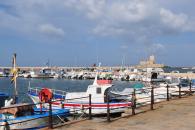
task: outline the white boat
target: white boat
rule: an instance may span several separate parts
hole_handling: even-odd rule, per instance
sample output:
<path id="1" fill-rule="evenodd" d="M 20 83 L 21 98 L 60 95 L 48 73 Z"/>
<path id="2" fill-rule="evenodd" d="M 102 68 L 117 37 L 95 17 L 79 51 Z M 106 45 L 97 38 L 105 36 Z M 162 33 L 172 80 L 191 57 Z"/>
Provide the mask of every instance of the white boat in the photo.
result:
<path id="1" fill-rule="evenodd" d="M 167 85 L 172 86 L 179 86 L 180 82 L 180 79 L 178 77 L 174 77 L 169 76 L 165 77 L 165 82 L 160 83 L 161 88 L 162 87 L 166 87 Z"/>
<path id="2" fill-rule="evenodd" d="M 149 104 L 151 101 L 151 87 L 152 87 L 150 83 L 145 83 L 145 86 L 141 87 L 141 84 L 137 83 L 139 84 L 136 84 L 130 88 L 126 88 L 122 91 L 111 91 L 111 95 L 112 94 L 115 96 L 120 95 L 120 98 L 125 98 L 130 100 L 132 98 L 132 94 L 135 88 L 136 98 L 136 103 L 140 105 Z M 154 85 L 154 102 L 159 102 L 164 100 L 167 99 L 167 85 L 159 86 Z M 179 86 L 175 85 L 170 85 L 169 83 L 169 98 L 171 98 L 173 96 L 178 96 L 179 94 Z M 187 87 L 181 87 L 181 95 L 184 95 L 186 91 L 189 91 L 189 88 Z M 137 86 L 139 87 L 136 87 Z"/>
<path id="3" fill-rule="evenodd" d="M 22 74 L 22 77 L 26 78 L 30 78 L 31 76 L 30 72 L 26 72 Z"/>
<path id="4" fill-rule="evenodd" d="M 55 90 L 47 90 L 47 92 L 49 92 L 53 93 L 53 100 L 60 99 L 65 99 L 64 103 L 63 101 L 64 107 L 65 108 L 70 109 L 70 112 L 77 111 L 78 113 L 82 113 L 81 108 L 85 108 L 83 109 L 89 108 L 89 98 L 81 98 L 84 97 L 88 97 L 90 93 L 91 95 L 91 102 L 92 114 L 103 114 L 107 113 L 107 100 L 106 96 L 109 91 L 112 87 L 113 85 L 111 81 L 112 80 L 106 80 L 98 79 L 96 74 L 96 77 L 93 84 L 88 86 L 87 91 L 85 92 L 67 92 Z M 123 112 L 131 106 L 131 102 L 128 100 L 124 101 L 124 99 L 119 100 L 114 98 L 111 98 L 109 101 L 110 113 L 119 113 Z M 28 87 L 30 88 L 29 89 L 28 93 L 30 97 L 33 101 L 35 103 L 39 103 L 40 101 L 39 96 L 38 96 L 41 90 L 42 89 Z M 61 107 L 62 102 L 57 101 L 53 103 L 54 108 L 55 107 Z M 88 112 L 88 109 L 85 111 Z"/>
<path id="5" fill-rule="evenodd" d="M 113 95 L 120 98 L 132 100 L 132 95 L 134 92 L 135 90 L 135 94 L 136 102 L 137 106 L 148 104 L 150 103 L 151 99 L 151 95 L 150 90 L 145 87 L 144 84 L 138 83 L 136 84 L 135 84 L 131 87 L 133 88 L 126 88 L 122 91 L 110 91 L 111 95 Z M 155 96 L 155 100 L 154 98 L 155 102 L 157 100 Z"/>
<path id="6" fill-rule="evenodd" d="M 61 75 L 57 73 L 55 73 L 54 75 L 53 73 L 53 78 L 56 79 L 62 78 L 61 77 Z"/>
<path id="7" fill-rule="evenodd" d="M 49 124 L 49 111 L 45 109 L 41 111 L 39 110 L 41 109 L 33 109 L 32 105 L 24 104 L 17 104 L 13 105 L 9 105 L 11 106 L 1 108 L 0 113 L 0 119 L 1 117 L 0 124 L 0 130 L 16 130 L 33 129 L 40 129 L 48 126 Z M 67 120 L 66 118 L 69 114 L 69 110 L 65 109 L 60 109 L 54 110 L 53 108 L 51 115 L 52 113 L 52 124 L 54 125 L 66 120 Z"/>
<path id="8" fill-rule="evenodd" d="M 36 72 L 32 70 L 33 71 L 28 72 L 30 73 L 30 77 L 34 78 L 38 78 L 39 77 L 37 73 Z"/>

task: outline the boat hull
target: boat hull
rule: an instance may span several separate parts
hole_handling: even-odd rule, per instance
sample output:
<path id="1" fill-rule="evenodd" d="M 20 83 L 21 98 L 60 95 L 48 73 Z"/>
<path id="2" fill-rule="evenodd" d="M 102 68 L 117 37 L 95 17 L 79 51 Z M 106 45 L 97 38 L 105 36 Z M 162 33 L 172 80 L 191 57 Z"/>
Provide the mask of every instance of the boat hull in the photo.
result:
<path id="1" fill-rule="evenodd" d="M 31 116 L 19 117 L 13 119 L 9 119 L 1 120 L 0 123 L 0 130 L 3 129 L 7 129 L 5 128 L 10 129 L 19 130 L 24 129 L 22 130 L 27 129 L 25 130 L 32 129 L 40 129 L 48 126 L 49 124 L 49 113 L 47 112 L 43 112 L 43 114 L 40 114 L 40 110 L 38 113 L 37 111 L 37 114 Z M 67 117 L 69 112 L 68 110 L 62 110 L 60 111 L 59 111 L 55 112 L 57 111 L 52 112 L 52 124 L 54 125 L 60 122 L 61 122 L 62 117 L 60 120 L 59 116 Z"/>
<path id="2" fill-rule="evenodd" d="M 84 113 L 89 113 L 89 102 L 84 103 L 82 102 L 83 103 L 76 101 L 78 102 L 63 102 L 63 104 L 65 109 L 69 109 L 70 111 L 70 113 L 81 113 L 86 112 Z M 123 112 L 131 106 L 131 102 L 111 102 L 109 103 L 110 113 L 121 113 Z M 106 114 L 107 112 L 107 103 L 93 103 L 92 101 L 91 107 L 91 111 L 93 115 L 102 114 Z M 62 106 L 62 102 L 56 101 L 57 102 L 52 102 L 52 108 L 61 108 Z M 30 95 L 30 96 L 34 103 L 39 103 L 40 101 L 38 96 Z M 40 105 L 37 105 L 37 107 L 40 107 Z M 45 107 L 49 107 L 47 106 L 49 105 L 45 106 Z"/>

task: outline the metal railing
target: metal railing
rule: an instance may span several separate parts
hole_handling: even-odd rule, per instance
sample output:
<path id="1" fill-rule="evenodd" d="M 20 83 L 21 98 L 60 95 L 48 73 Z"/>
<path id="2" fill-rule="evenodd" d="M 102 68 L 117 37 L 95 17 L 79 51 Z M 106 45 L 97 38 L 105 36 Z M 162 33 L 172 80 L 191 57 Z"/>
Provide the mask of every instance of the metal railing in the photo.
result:
<path id="1" fill-rule="evenodd" d="M 190 83 L 189 87 L 185 87 L 179 86 L 174 88 L 174 90 L 172 89 L 173 87 L 168 85 L 163 89 L 167 92 L 163 93 L 156 93 L 156 91 L 159 87 L 154 86 L 156 85 L 151 85 L 151 86 L 145 89 L 141 89 L 141 90 L 142 91 L 146 91 L 144 92 L 148 93 L 148 96 L 140 97 L 138 95 L 143 93 L 141 91 L 140 93 L 140 90 L 134 89 L 134 91 L 128 96 L 131 96 L 131 106 L 127 107 L 130 109 L 132 109 L 132 114 L 130 115 L 135 115 L 139 113 L 136 113 L 136 109 L 147 106 L 150 106 L 150 110 L 154 110 L 154 105 L 157 103 L 164 101 L 170 101 L 172 99 L 179 99 L 183 97 L 190 96 L 195 92 L 195 89 L 192 89 L 192 83 Z M 111 121 L 110 112 L 113 109 L 109 107 L 109 103 L 108 101 L 107 110 L 107 121 L 109 122 Z M 109 96 L 107 96 L 108 99 L 106 100 L 109 100 Z M 118 109 L 120 108 L 116 108 L 114 109 Z"/>

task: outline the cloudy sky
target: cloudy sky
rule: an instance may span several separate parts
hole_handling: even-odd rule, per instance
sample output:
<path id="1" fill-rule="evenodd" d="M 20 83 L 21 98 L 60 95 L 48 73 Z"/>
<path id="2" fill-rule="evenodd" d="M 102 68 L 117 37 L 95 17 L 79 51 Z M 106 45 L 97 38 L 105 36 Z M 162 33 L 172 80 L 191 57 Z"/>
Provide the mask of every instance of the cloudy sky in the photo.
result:
<path id="1" fill-rule="evenodd" d="M 141 60 L 147 58 L 151 53 L 155 55 L 158 63 L 162 63 L 167 65 L 180 66 L 195 66 L 195 61 L 193 57 L 195 54 L 195 7 L 194 9 L 195 1 L 193 0 L 109 0 L 0 0 L 0 66 L 7 66 L 11 65 L 11 58 L 13 53 L 17 52 L 17 61 L 20 66 L 44 66 L 49 59 L 51 65 L 60 66 L 88 66 L 94 63 L 100 62 L 104 65 L 119 65 L 123 64 L 128 65 L 136 64 Z"/>

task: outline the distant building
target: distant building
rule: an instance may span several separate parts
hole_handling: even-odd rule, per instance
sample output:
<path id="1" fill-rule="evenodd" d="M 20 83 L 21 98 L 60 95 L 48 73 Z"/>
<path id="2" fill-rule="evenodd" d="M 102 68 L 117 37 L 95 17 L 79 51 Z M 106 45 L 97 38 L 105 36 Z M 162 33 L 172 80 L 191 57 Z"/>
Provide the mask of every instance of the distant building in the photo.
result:
<path id="1" fill-rule="evenodd" d="M 160 68 L 165 66 L 162 64 L 156 64 L 155 60 L 155 56 L 153 55 L 152 55 L 148 58 L 150 59 L 145 60 L 141 60 L 139 65 L 136 66 L 139 68 L 151 68 L 149 67 L 154 68 Z"/>

